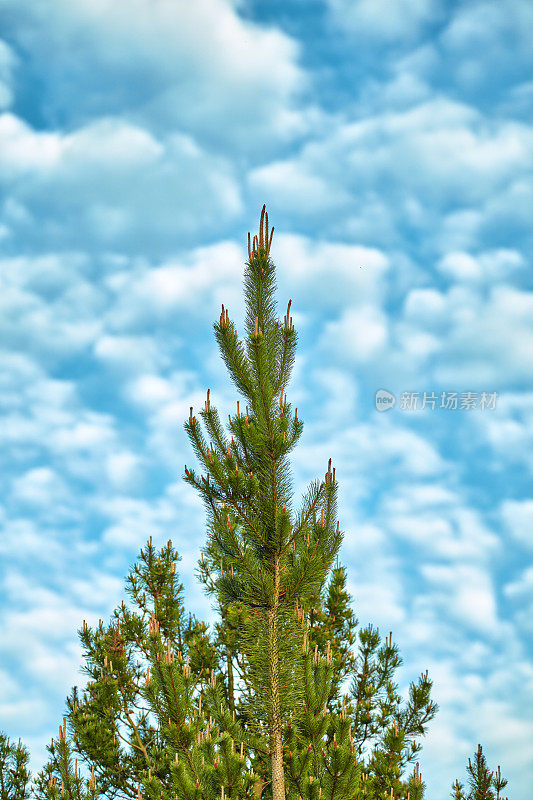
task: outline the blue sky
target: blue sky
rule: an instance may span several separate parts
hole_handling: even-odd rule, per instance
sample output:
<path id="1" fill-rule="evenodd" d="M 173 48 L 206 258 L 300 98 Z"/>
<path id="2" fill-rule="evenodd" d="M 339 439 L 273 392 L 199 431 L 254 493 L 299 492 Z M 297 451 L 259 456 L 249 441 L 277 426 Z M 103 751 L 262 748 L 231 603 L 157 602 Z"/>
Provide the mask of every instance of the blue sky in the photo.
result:
<path id="1" fill-rule="evenodd" d="M 204 539 L 202 506 L 179 476 L 193 457 L 181 427 L 190 405 L 201 406 L 208 386 L 216 406 L 227 412 L 237 398 L 218 356 L 211 328 L 223 302 L 242 324 L 241 282 L 248 230 L 255 231 L 263 202 L 275 226 L 272 256 L 278 266 L 280 313 L 290 297 L 301 344 L 289 396 L 307 425 L 293 460 L 296 490 L 323 473 L 332 456 L 340 483 L 340 517 L 345 536 L 342 553 L 358 619 L 392 632 L 405 662 L 398 676 L 403 694 L 427 667 L 441 711 L 430 725 L 420 760 L 429 800 L 444 800 L 480 741 L 492 769 L 501 764 L 512 800 L 529 800 L 533 774 L 533 556 L 531 480 L 533 443 L 533 308 L 530 265 L 532 200 L 531 49 L 533 6 L 526 0 L 325 0 L 260 3 L 246 0 L 0 0 L 0 401 L 2 412 L 0 460 L 0 728 L 30 746 L 34 771 L 45 761 L 45 745 L 57 731 L 71 685 L 83 683 L 77 627 L 107 618 L 124 597 L 124 577 L 150 534 L 159 546 L 170 538 L 180 552 L 188 608 L 209 621 L 214 615 L 192 574 Z M 440 409 L 441 393 L 497 393 L 496 408 Z M 436 393 L 436 409 L 401 409 L 402 392 Z M 378 413 L 374 394 L 381 388 L 396 394 L 396 407 Z"/>

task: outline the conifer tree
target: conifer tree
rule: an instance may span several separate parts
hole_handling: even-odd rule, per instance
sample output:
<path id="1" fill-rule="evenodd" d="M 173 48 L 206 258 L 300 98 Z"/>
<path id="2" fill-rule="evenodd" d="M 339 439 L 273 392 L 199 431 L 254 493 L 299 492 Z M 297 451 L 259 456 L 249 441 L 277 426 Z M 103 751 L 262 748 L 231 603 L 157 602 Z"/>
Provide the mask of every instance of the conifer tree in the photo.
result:
<path id="1" fill-rule="evenodd" d="M 0 731 L 0 800 L 23 800 L 27 797 L 29 784 L 31 776 L 27 766 L 29 759 L 29 752 L 19 739 L 18 745 L 13 744 L 4 733 Z"/>
<path id="2" fill-rule="evenodd" d="M 455 800 L 504 800 L 500 793 L 509 782 L 501 777 L 501 770 L 499 764 L 496 774 L 488 770 L 485 754 L 484 756 L 481 744 L 478 744 L 478 749 L 475 755 L 474 764 L 469 757 L 467 771 L 469 775 L 470 792 L 466 795 L 463 790 L 463 785 L 457 779 L 452 786 L 452 790 L 451 797 Z M 496 795 L 492 790 L 496 790 Z"/>
<path id="3" fill-rule="evenodd" d="M 330 706 L 337 697 L 343 672 L 333 660 L 346 658 L 340 650 L 333 656 L 335 629 L 319 630 L 320 599 L 343 537 L 336 516 L 337 481 L 330 459 L 324 480 L 313 482 L 298 510 L 293 501 L 288 457 L 304 427 L 286 397 L 297 341 L 289 304 L 282 323 L 277 317 L 275 299 L 275 268 L 270 256 L 273 228 L 269 235 L 268 217 L 263 206 L 258 236 L 248 243 L 248 260 L 245 272 L 245 337 L 241 341 L 224 305 L 214 332 L 224 361 L 241 398 L 226 432 L 208 393 L 199 421 L 191 409 L 186 429 L 205 476 L 185 467 L 185 479 L 199 491 L 207 511 L 208 542 L 204 552 L 204 579 L 211 575 L 211 587 L 227 617 L 238 614 L 238 637 L 247 690 L 241 698 L 240 710 L 253 746 L 268 757 L 269 767 L 265 782 L 273 800 L 322 795 L 333 798 L 354 797 L 364 781 L 364 791 L 378 798 L 406 789 L 400 778 L 401 769 L 418 749 L 412 736 L 424 732 L 424 724 L 435 714 L 436 706 L 429 698 L 431 683 L 425 675 L 411 690 L 411 707 L 402 715 L 391 675 L 400 662 L 391 638 L 379 652 L 378 664 L 369 665 L 379 643 L 379 632 L 370 628 L 360 634 L 364 672 L 354 678 L 355 719 L 350 719 L 345 698 L 341 709 Z M 386 734 L 372 753 L 367 774 L 360 759 L 365 742 L 379 731 Z M 422 797 L 423 789 L 417 768 L 408 784 L 413 798 Z M 342 590 L 342 572 L 338 568 L 330 587 L 330 603 Z M 355 740 L 351 730 L 355 721 Z"/>
<path id="4" fill-rule="evenodd" d="M 67 733 L 67 716 L 58 734 L 48 747 L 51 759 L 35 780 L 34 794 L 41 800 L 51 800 L 59 795 L 70 800 L 93 800 L 101 796 L 132 798 L 142 797 L 205 797 L 213 794 L 215 779 L 207 766 L 203 773 L 205 793 L 200 793 L 183 772 L 179 757 L 190 763 L 197 782 L 207 753 L 211 761 L 215 746 L 227 747 L 229 736 L 221 733 L 210 712 L 219 718 L 227 711 L 222 704 L 221 687 L 216 685 L 215 673 L 218 669 L 215 650 L 209 639 L 206 623 L 199 623 L 191 613 L 186 619 L 176 564 L 180 558 L 170 543 L 157 554 L 151 540 L 128 578 L 127 590 L 136 609 L 132 611 L 123 602 L 107 627 L 101 622 L 95 630 L 84 624 L 79 634 L 85 650 L 85 672 L 90 678 L 82 696 L 75 687 L 67 700 L 70 737 Z M 75 753 L 92 773 L 90 779 L 83 781 Z M 190 759 L 191 749 L 195 751 L 199 765 Z"/>

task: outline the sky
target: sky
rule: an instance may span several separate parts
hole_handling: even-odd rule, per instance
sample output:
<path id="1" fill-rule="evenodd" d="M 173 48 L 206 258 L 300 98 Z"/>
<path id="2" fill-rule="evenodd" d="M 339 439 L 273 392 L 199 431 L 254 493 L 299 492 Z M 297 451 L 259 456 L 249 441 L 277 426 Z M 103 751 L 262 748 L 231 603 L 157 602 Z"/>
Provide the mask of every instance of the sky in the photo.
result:
<path id="1" fill-rule="evenodd" d="M 340 556 L 361 628 L 371 622 L 398 644 L 404 664 L 396 675 L 402 696 L 427 668 L 440 711 L 429 726 L 419 760 L 428 800 L 445 800 L 481 742 L 491 770 L 501 766 L 511 800 L 530 800 L 533 777 L 533 383 L 533 303 L 531 281 L 533 5 L 527 0 L 276 0 L 0 0 L 0 729 L 29 746 L 34 773 L 46 762 L 45 746 L 57 732 L 72 685 L 85 686 L 77 629 L 108 618 L 125 597 L 124 580 L 149 536 L 159 548 L 170 538 L 180 554 L 187 609 L 211 623 L 215 613 L 193 574 L 205 538 L 202 502 L 182 480 L 184 465 L 195 461 L 182 427 L 192 405 L 199 410 L 210 387 L 212 402 L 226 414 L 238 398 L 218 354 L 212 328 L 223 302 L 242 331 L 242 280 L 248 231 L 256 232 L 263 202 L 275 229 L 271 255 L 277 266 L 280 317 L 290 297 L 300 345 L 288 397 L 306 425 L 292 462 L 296 499 L 333 458 L 339 485 L 339 518 L 345 534 Z"/>

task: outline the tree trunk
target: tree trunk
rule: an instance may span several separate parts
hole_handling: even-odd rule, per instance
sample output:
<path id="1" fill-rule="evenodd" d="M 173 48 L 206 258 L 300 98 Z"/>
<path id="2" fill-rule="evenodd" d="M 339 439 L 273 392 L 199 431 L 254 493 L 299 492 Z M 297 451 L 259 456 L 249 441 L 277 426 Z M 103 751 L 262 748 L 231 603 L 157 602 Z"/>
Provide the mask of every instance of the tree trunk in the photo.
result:
<path id="1" fill-rule="evenodd" d="M 279 558 L 277 555 L 273 572 L 275 576 L 273 606 L 268 612 L 268 637 L 271 702 L 270 739 L 272 782 L 272 792 L 273 800 L 285 800 L 281 713 L 280 690 L 279 639 L 277 613 L 278 609 L 280 578 Z"/>
<path id="2" fill-rule="evenodd" d="M 230 711 L 233 715 L 235 711 L 234 692 L 234 680 L 232 658 L 231 651 L 228 643 L 226 643 L 227 666 L 228 674 L 228 699 Z"/>

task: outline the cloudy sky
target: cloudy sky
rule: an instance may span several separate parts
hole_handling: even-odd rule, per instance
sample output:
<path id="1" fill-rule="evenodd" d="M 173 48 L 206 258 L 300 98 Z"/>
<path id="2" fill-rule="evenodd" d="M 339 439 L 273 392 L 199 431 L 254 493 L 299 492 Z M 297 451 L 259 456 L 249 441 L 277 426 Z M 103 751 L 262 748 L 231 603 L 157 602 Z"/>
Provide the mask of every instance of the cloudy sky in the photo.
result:
<path id="1" fill-rule="evenodd" d="M 301 345 L 289 396 L 307 425 L 292 464 L 298 493 L 334 459 L 340 484 L 340 517 L 345 536 L 342 553 L 358 619 L 392 632 L 405 662 L 398 676 L 403 695 L 427 667 L 441 711 L 430 725 L 420 762 L 429 800 L 444 800 L 481 741 L 491 769 L 501 764 L 512 800 L 530 800 L 533 777 L 533 501 L 529 495 L 533 462 L 533 309 L 530 266 L 532 193 L 531 50 L 533 7 L 527 0 L 288 0 L 0 0 L 0 482 L 0 729 L 30 746 L 33 771 L 43 766 L 46 744 L 58 728 L 71 685 L 83 685 L 77 627 L 108 617 L 124 597 L 124 577 L 150 534 L 159 547 L 170 537 L 179 552 L 188 608 L 207 620 L 214 616 L 192 574 L 204 539 L 202 504 L 181 478 L 184 463 L 194 462 L 182 426 L 191 404 L 199 408 L 208 387 L 218 408 L 232 410 L 237 397 L 219 359 L 211 327 L 223 301 L 240 326 L 243 313 L 241 286 L 247 230 L 255 231 L 263 202 L 275 227 L 272 255 L 278 266 L 280 312 L 291 297 Z M 380 388 L 395 394 L 395 407 L 376 411 L 375 394 Z"/>

